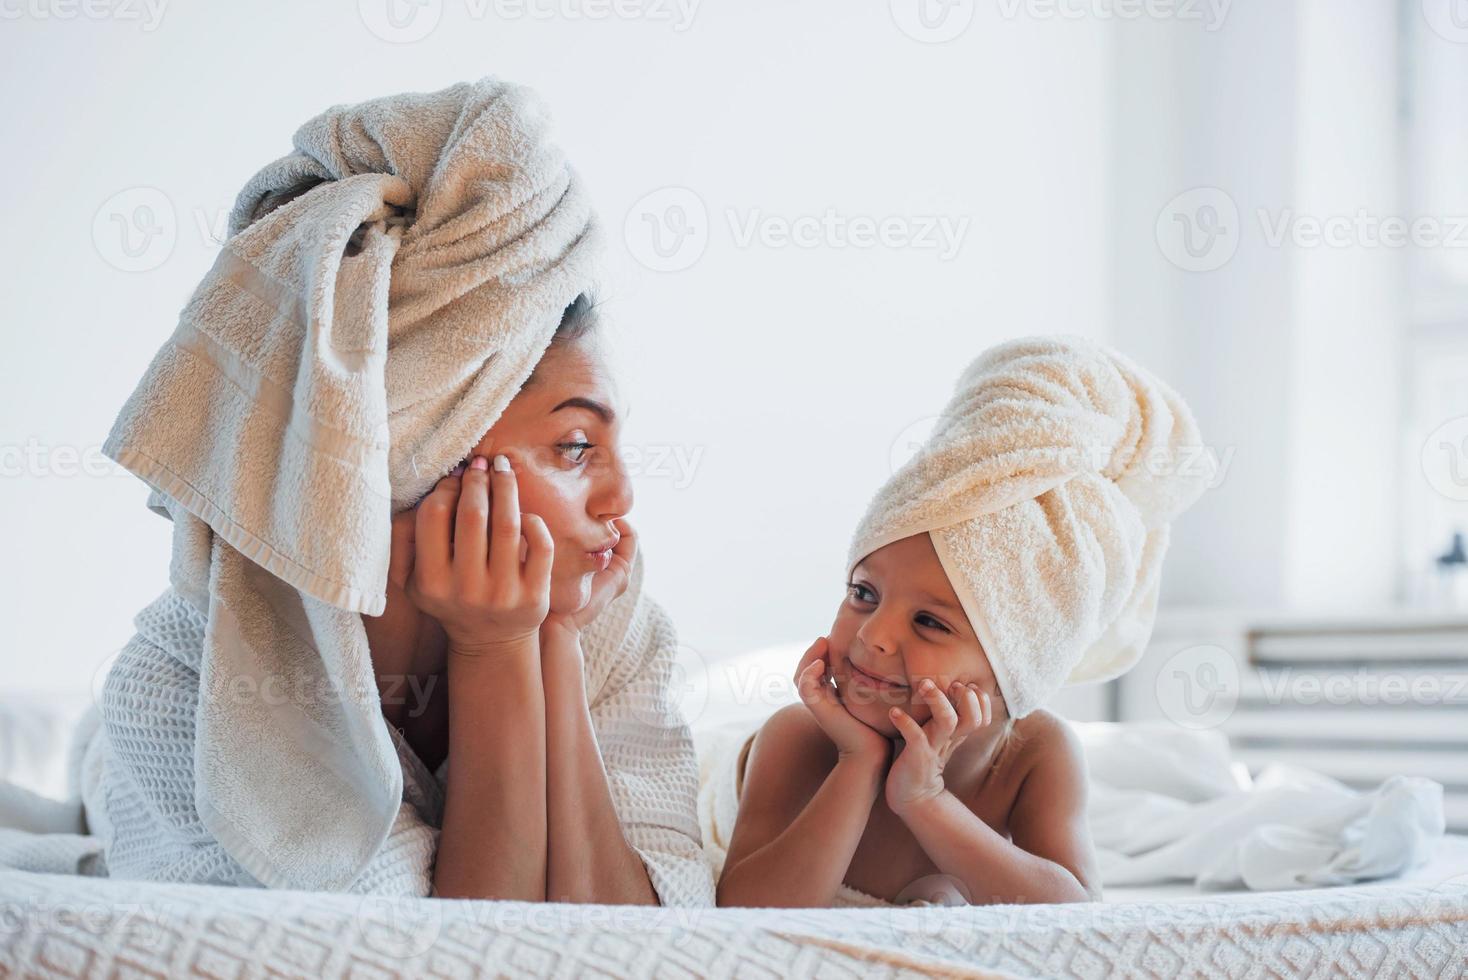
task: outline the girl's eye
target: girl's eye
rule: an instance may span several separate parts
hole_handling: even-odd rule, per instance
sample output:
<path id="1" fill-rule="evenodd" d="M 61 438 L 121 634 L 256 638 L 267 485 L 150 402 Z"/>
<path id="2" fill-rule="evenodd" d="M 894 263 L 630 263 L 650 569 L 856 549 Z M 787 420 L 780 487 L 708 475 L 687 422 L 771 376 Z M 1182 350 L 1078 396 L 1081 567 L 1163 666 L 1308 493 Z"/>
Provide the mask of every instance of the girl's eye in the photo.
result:
<path id="1" fill-rule="evenodd" d="M 566 442 L 557 444 L 557 448 L 563 455 L 574 463 L 583 462 L 586 450 L 593 448 L 593 444 L 582 441 L 576 442 Z"/>
<path id="2" fill-rule="evenodd" d="M 871 602 L 875 601 L 875 594 L 865 585 L 853 582 L 847 582 L 847 589 L 848 595 L 854 600 L 860 602 Z"/>
<path id="3" fill-rule="evenodd" d="M 939 630 L 945 633 L 951 632 L 945 625 L 933 617 L 927 614 L 919 614 L 916 620 L 919 624 L 925 626 Z"/>

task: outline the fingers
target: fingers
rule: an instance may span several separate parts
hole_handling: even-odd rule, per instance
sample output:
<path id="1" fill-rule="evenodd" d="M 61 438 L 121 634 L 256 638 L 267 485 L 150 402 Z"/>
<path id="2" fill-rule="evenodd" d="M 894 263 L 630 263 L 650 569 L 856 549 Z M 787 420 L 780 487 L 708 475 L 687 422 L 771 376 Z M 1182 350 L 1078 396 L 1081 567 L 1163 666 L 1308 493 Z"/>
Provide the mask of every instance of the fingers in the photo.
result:
<path id="1" fill-rule="evenodd" d="M 828 641 L 828 637 L 822 636 L 816 639 L 802 656 L 795 670 L 795 679 L 798 686 L 803 673 L 813 661 L 820 660 L 824 670 Z"/>
<path id="2" fill-rule="evenodd" d="M 970 688 L 979 702 L 982 710 L 981 726 L 988 726 L 994 722 L 994 716 L 993 697 L 986 691 L 982 691 L 977 684 L 969 684 Z"/>
<path id="3" fill-rule="evenodd" d="M 518 497 L 518 484 L 516 475 L 507 456 L 500 454 L 494 457 L 494 465 L 489 477 L 493 500 L 489 546 L 489 573 L 495 581 L 507 583 L 519 579 L 519 552 L 522 528 Z"/>
<path id="4" fill-rule="evenodd" d="M 808 706 L 815 707 L 832 702 L 836 696 L 825 676 L 825 664 L 823 660 L 812 660 L 798 673 L 796 679 L 797 689 L 803 702 Z"/>
<path id="5" fill-rule="evenodd" d="M 950 686 L 950 698 L 957 706 L 957 723 L 952 737 L 957 740 L 964 738 L 983 727 L 983 710 L 978 694 L 973 686 L 954 681 Z"/>
<path id="6" fill-rule="evenodd" d="M 451 535 L 459 496 L 460 476 L 451 474 L 442 478 L 430 493 L 418 503 L 416 510 L 414 580 L 419 588 L 441 586 L 449 580 L 451 571 Z"/>
<path id="7" fill-rule="evenodd" d="M 947 696 L 931 678 L 925 678 L 919 683 L 918 694 L 928 706 L 932 716 L 926 727 L 935 741 L 942 741 L 951 737 L 957 725 L 958 719 L 954 706 Z"/>
<path id="8" fill-rule="evenodd" d="M 897 707 L 889 709 L 889 715 L 907 745 L 915 747 L 927 745 L 927 738 L 921 726 L 908 713 Z"/>
<path id="9" fill-rule="evenodd" d="M 617 544 L 613 549 L 613 559 L 614 563 L 620 559 L 630 568 L 633 563 L 638 548 L 638 537 L 635 531 L 627 521 L 619 518 L 614 520 L 613 524 L 621 536 Z"/>
<path id="10" fill-rule="evenodd" d="M 460 479 L 461 484 L 455 517 L 453 543 L 453 563 L 456 579 L 475 590 L 483 583 L 488 554 L 487 525 L 491 506 L 487 472 L 488 461 L 482 455 L 475 455 Z"/>
<path id="11" fill-rule="evenodd" d="M 413 572 L 415 535 L 417 523 L 417 514 L 415 508 L 407 508 L 392 517 L 389 572 L 389 581 L 402 590 Z"/>
<path id="12" fill-rule="evenodd" d="M 537 594 L 548 592 L 554 554 L 553 540 L 542 518 L 534 514 L 525 514 L 522 520 L 524 536 L 526 543 L 525 575 L 528 586 Z"/>

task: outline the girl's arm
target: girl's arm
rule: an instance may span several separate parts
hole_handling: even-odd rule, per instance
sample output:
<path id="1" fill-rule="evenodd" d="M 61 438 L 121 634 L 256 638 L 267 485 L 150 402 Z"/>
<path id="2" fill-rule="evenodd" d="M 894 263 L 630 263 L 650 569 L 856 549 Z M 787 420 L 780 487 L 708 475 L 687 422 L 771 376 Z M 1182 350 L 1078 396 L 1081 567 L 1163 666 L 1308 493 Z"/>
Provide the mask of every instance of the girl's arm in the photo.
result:
<path id="1" fill-rule="evenodd" d="M 947 789 L 910 801 L 897 801 L 893 808 L 940 870 L 958 877 L 967 887 L 975 903 L 1048 903 L 1099 900 L 1100 892 L 1085 814 L 1086 778 L 1083 757 L 1077 739 L 1063 724 L 1055 724 L 1030 746 L 1036 760 L 1023 781 L 1010 815 L 1013 843 L 998 834 Z M 913 750 L 910 736 L 903 753 Z"/>
<path id="2" fill-rule="evenodd" d="M 751 746 L 736 823 L 717 893 L 719 906 L 819 907 L 832 905 L 866 827 L 889 761 L 890 740 L 851 715 L 837 698 L 827 676 L 826 640 L 823 636 L 812 645 L 797 668 L 797 684 L 803 703 L 782 708 L 764 724 Z"/>
<path id="3" fill-rule="evenodd" d="M 548 624 L 541 632 L 541 675 L 545 700 L 548 860 L 544 898 L 550 901 L 657 905 L 658 899 L 642 859 L 627 842 L 614 806 L 600 751 L 594 733 L 585 688 L 580 633 L 577 629 Z"/>

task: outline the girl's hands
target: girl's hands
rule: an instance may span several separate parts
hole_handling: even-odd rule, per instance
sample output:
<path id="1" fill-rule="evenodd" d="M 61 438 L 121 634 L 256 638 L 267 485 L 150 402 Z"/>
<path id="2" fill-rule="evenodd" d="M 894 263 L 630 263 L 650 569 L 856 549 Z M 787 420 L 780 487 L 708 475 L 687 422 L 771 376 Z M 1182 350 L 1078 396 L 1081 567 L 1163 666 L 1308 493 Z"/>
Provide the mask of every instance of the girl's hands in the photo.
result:
<path id="1" fill-rule="evenodd" d="M 544 522 L 538 516 L 519 512 L 517 480 L 506 456 L 500 455 L 492 472 L 483 456 L 476 456 L 465 472 L 446 475 L 416 507 L 412 566 L 404 586 L 414 605 L 440 623 L 454 652 L 470 655 L 490 654 L 535 635 L 548 612 L 553 543 Z M 526 556 L 521 560 L 522 534 Z"/>
<path id="2" fill-rule="evenodd" d="M 885 790 L 887 804 L 894 813 L 940 795 L 945 789 L 943 774 L 944 767 L 954 751 L 965 739 L 994 721 L 992 703 L 988 692 L 981 692 L 976 684 L 964 684 L 953 681 L 946 696 L 931 678 L 926 678 L 918 685 L 918 693 L 929 706 L 932 717 L 921 727 L 912 716 L 899 708 L 891 708 L 890 716 L 904 739 L 887 774 Z"/>
<path id="3" fill-rule="evenodd" d="M 829 639 L 823 636 L 816 639 L 803 656 L 796 669 L 795 681 L 800 697 L 822 729 L 837 747 L 839 756 L 880 762 L 885 765 L 889 757 L 892 743 L 887 737 L 851 714 L 839 698 L 829 673 Z"/>

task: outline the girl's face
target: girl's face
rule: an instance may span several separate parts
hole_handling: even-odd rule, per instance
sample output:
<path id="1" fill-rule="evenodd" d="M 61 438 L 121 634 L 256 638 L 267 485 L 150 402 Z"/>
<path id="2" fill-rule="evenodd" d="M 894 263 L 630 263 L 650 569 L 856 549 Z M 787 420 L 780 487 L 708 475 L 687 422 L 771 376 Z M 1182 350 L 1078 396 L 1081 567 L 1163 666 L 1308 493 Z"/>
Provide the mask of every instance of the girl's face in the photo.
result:
<path id="1" fill-rule="evenodd" d="M 618 449 L 623 412 L 600 344 L 594 333 L 573 342 L 553 344 L 537 365 L 533 376 L 472 451 L 489 459 L 499 452 L 509 457 L 517 475 L 520 511 L 541 516 L 554 542 L 550 610 L 559 614 L 575 613 L 589 601 L 593 576 L 607 567 L 611 549 L 621 537 L 613 522 L 629 513 L 633 502 L 632 487 Z"/>
<path id="2" fill-rule="evenodd" d="M 924 533 L 898 540 L 867 555 L 854 569 L 846 594 L 829 634 L 830 668 L 840 698 L 852 715 L 892 739 L 900 735 L 888 716 L 888 709 L 897 705 L 922 724 L 932 716 L 929 708 L 915 693 L 921 678 L 932 678 L 942 692 L 953 681 L 976 684 L 991 695 L 996 722 L 1008 716 L 990 664 L 939 561 L 928 534 Z"/>

